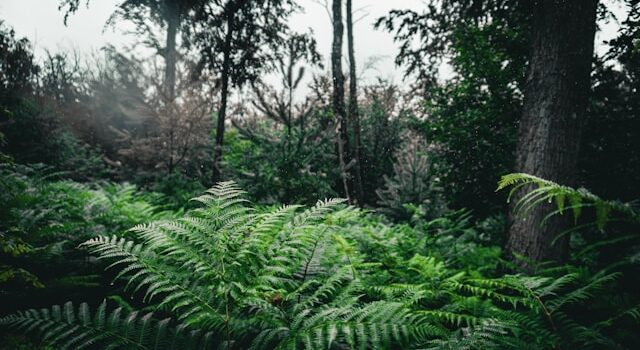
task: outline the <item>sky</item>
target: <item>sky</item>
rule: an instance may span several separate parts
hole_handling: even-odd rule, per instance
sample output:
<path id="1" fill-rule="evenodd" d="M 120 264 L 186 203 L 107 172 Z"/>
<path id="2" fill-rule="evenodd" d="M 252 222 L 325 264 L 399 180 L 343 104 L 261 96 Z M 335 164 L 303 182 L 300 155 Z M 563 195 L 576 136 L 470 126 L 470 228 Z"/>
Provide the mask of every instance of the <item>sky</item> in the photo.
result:
<path id="1" fill-rule="evenodd" d="M 58 10 L 59 0 L 0 0 L 0 20 L 13 27 L 19 36 L 28 38 L 35 46 L 37 55 L 41 57 L 45 51 L 74 50 L 88 54 L 109 43 L 113 44 L 117 47 L 124 47 L 136 39 L 127 33 L 131 29 L 131 24 L 119 21 L 116 28 L 105 28 L 105 23 L 120 0 L 92 0 L 89 7 L 82 6 L 80 10 L 70 18 L 67 27 L 63 22 L 64 14 Z M 356 18 L 363 16 L 354 26 L 356 62 L 365 83 L 379 76 L 400 83 L 402 78 L 402 69 L 395 66 L 393 60 L 399 47 L 393 42 L 391 34 L 373 29 L 373 22 L 378 18 L 385 15 L 392 9 L 414 9 L 419 10 L 424 7 L 423 0 L 355 0 L 353 4 Z M 311 28 L 317 41 L 319 50 L 325 57 L 325 66 L 328 66 L 332 32 L 330 18 L 325 8 L 320 4 L 325 0 L 299 0 L 299 4 L 303 6 L 304 12 L 293 15 L 290 24 L 294 30 L 306 32 Z M 596 49 L 600 54 L 607 48 L 601 44 L 603 40 L 613 38 L 617 30 L 615 22 L 604 26 L 596 39 Z M 363 67 L 374 57 L 378 58 L 374 69 L 362 71 Z M 445 66 L 441 71 L 441 77 L 451 75 L 450 68 Z M 623 14 L 622 9 L 614 7 L 614 13 Z"/>
<path id="2" fill-rule="evenodd" d="M 37 54 L 41 55 L 46 51 L 69 50 L 74 49 L 84 53 L 89 53 L 98 49 L 108 43 L 121 47 L 135 40 L 125 32 L 132 29 L 130 24 L 119 22 L 116 28 L 105 28 L 104 24 L 120 0 L 92 0 L 88 8 L 82 6 L 79 12 L 69 18 L 68 27 L 63 25 L 64 14 L 58 10 L 58 0 L 0 0 L 0 19 L 14 28 L 17 34 L 28 38 L 35 46 Z M 397 48 L 390 34 L 373 29 L 373 23 L 377 18 L 386 14 L 393 8 L 407 8 L 420 9 L 423 5 L 421 0 L 355 0 L 353 6 L 358 12 L 354 17 L 366 16 L 353 25 L 358 66 L 360 71 L 372 57 L 379 57 L 375 69 L 364 72 L 366 79 L 373 79 L 376 75 L 398 81 L 402 78 L 402 71 L 396 68 L 393 61 Z M 306 32 L 311 28 L 317 41 L 319 50 L 325 57 L 325 65 L 328 66 L 328 60 L 331 44 L 331 23 L 326 9 L 315 0 L 299 0 L 305 12 L 294 14 L 290 23 L 294 30 Z"/>

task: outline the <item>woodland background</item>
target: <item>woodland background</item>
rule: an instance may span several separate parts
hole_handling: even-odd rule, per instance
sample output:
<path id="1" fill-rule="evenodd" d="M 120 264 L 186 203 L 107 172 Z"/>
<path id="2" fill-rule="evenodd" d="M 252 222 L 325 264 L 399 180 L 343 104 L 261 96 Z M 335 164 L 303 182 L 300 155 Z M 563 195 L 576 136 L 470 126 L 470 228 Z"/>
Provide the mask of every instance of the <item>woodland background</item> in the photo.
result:
<path id="1" fill-rule="evenodd" d="M 362 83 L 356 63 L 358 4 L 348 0 L 319 1 L 331 17 L 332 47 L 318 47 L 312 32 L 297 33 L 288 26 L 289 16 L 302 8 L 293 0 L 121 0 L 108 22 L 133 24 L 139 45 L 154 54 L 144 58 L 109 45 L 90 58 L 74 52 L 51 52 L 37 59 L 31 43 L 0 21 L 0 281 L 2 340 L 4 348 L 168 348 L 190 344 L 195 348 L 613 348 L 630 349 L 640 347 L 639 241 L 640 155 L 640 4 L 637 0 L 597 1 L 428 0 L 419 11 L 398 9 L 375 21 L 375 29 L 389 33 L 399 45 L 395 61 L 405 80 Z M 594 51 L 595 33 L 607 22 L 617 22 L 619 30 L 602 54 Z M 59 9 L 67 21 L 92 1 L 60 0 Z M 69 302 L 75 303 L 45 311 L 15 312 Z M 437 74 L 444 61 L 453 71 L 445 80 Z M 111 259 L 122 272 L 104 271 Z M 624 8 L 622 17 L 614 15 L 609 6 Z M 319 52 L 332 53 L 323 61 Z"/>

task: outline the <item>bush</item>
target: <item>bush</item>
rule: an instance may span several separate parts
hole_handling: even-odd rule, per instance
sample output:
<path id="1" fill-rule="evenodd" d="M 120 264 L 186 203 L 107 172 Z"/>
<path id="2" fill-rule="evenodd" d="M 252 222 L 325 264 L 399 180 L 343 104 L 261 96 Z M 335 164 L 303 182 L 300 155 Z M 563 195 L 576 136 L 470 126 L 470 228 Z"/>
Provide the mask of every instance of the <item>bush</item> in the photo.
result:
<path id="1" fill-rule="evenodd" d="M 162 211 L 150 202 L 157 200 L 158 195 L 140 193 L 131 185 L 106 184 L 91 186 L 67 180 L 61 179 L 62 173 L 52 173 L 50 168 L 40 165 L 26 166 L 5 164 L 0 167 L 0 200 L 3 204 L 0 209 L 0 266 L 0 290 L 6 303 L 1 306 L 5 312 L 34 303 L 45 304 L 49 300 L 87 293 L 96 294 L 96 289 L 101 283 L 101 277 L 95 274 L 95 264 L 87 262 L 86 255 L 74 249 L 80 242 L 99 234 L 111 234 L 125 236 L 128 228 L 138 223 L 171 216 L 170 212 Z M 104 296 L 104 292 L 97 291 L 98 295 Z"/>

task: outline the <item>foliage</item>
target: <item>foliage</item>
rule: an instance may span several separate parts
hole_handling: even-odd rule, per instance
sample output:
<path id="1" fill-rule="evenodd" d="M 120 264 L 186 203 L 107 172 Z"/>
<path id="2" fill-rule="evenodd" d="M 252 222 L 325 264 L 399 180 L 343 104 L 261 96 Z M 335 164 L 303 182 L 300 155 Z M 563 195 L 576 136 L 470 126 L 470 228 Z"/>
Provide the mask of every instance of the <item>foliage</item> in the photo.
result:
<path id="1" fill-rule="evenodd" d="M 0 23 L 0 314 L 0 349 L 152 348 L 499 349 L 639 349 L 640 297 L 637 278 L 640 259 L 638 192 L 640 153 L 639 1 L 619 0 L 627 13 L 604 55 L 595 57 L 590 102 L 575 183 L 590 189 L 573 188 L 525 174 L 506 174 L 494 192 L 496 178 L 512 171 L 531 37 L 532 2 L 505 0 L 428 0 L 421 9 L 393 11 L 376 24 L 393 35 L 400 48 L 395 62 L 405 67 L 406 81 L 400 86 L 379 78 L 372 83 L 360 82 L 359 105 L 364 210 L 349 207 L 339 200 L 315 201 L 343 193 L 336 147 L 336 122 L 330 107 L 331 77 L 316 72 L 304 97 L 296 92 L 320 57 L 312 35 L 291 34 L 287 18 L 300 7 L 292 0 L 121 0 L 109 23 L 122 19 L 133 22 L 139 40 L 153 51 L 150 60 L 106 46 L 99 57 L 87 62 L 74 52 L 55 52 L 36 59 L 31 44 Z M 502 255 L 506 224 L 504 190 L 526 191 L 516 205 L 519 215 L 540 204 L 552 208 L 552 215 L 573 216 L 574 226 L 569 231 L 571 253 L 564 265 L 540 263 L 525 272 Z M 210 184 L 213 159 L 211 113 L 227 80 L 231 87 L 246 87 L 232 111 L 232 128 L 225 133 L 223 175 L 239 183 L 223 182 L 189 202 Z M 73 14 L 86 0 L 58 0 L 62 9 Z M 282 89 L 266 84 L 266 73 L 277 73 Z M 607 19 L 606 5 L 599 6 L 600 22 Z"/>
<path id="2" fill-rule="evenodd" d="M 393 33 L 395 42 L 400 43 L 400 49 L 395 61 L 397 65 L 406 66 L 406 76 L 415 75 L 421 83 L 435 83 L 439 65 L 448 55 L 457 51 L 454 47 L 466 30 L 471 29 L 471 34 L 475 31 L 498 31 L 495 36 L 487 36 L 485 40 L 500 42 L 506 38 L 502 35 L 509 32 L 518 34 L 522 27 L 527 25 L 528 19 L 531 13 L 531 4 L 510 0 L 485 1 L 467 0 L 430 0 L 425 2 L 423 11 L 405 10 L 393 10 L 386 16 L 377 19 L 374 27 Z M 478 68 L 483 66 L 483 61 L 469 62 Z"/>
<path id="3" fill-rule="evenodd" d="M 596 264 L 600 265 L 613 264 L 629 273 L 635 270 L 635 265 L 640 259 L 640 237 L 634 233 L 629 233 L 640 221 L 640 213 L 635 202 L 624 203 L 618 200 L 605 200 L 584 188 L 576 189 L 526 174 L 515 173 L 503 176 L 499 184 L 498 190 L 505 189 L 511 187 L 509 197 L 521 189 L 528 189 L 527 193 L 519 199 L 515 206 L 520 213 L 525 212 L 533 207 L 553 202 L 555 209 L 546 216 L 545 221 L 552 216 L 564 214 L 570 212 L 574 219 L 576 226 L 560 234 L 571 236 L 572 250 L 572 256 L 578 264 Z"/>
<path id="4" fill-rule="evenodd" d="M 336 193 L 331 184 L 331 179 L 337 178 L 336 170 L 330 166 L 335 158 L 329 136 L 326 132 L 302 131 L 296 128 L 288 132 L 279 128 L 270 121 L 258 122 L 251 125 L 251 129 L 246 129 L 246 123 L 241 132 L 234 131 L 228 132 L 228 151 L 223 158 L 229 169 L 233 169 L 233 176 L 250 191 L 252 197 L 263 203 L 312 203 L 317 196 L 333 197 Z"/>
<path id="5" fill-rule="evenodd" d="M 315 48 L 315 42 L 306 35 L 291 35 L 287 40 L 288 52 L 278 60 L 278 77 L 282 82 L 282 87 L 278 88 L 264 83 L 252 83 L 252 98 L 249 105 L 236 106 L 232 121 L 235 130 L 228 132 L 228 147 L 223 160 L 228 166 L 230 178 L 234 178 L 249 191 L 253 198 L 265 203 L 312 203 L 319 197 L 330 197 L 336 194 L 333 184 L 340 175 L 333 165 L 336 161 L 333 149 L 333 132 L 327 107 L 322 100 L 322 86 L 316 82 L 312 87 L 318 94 L 309 96 L 300 102 L 293 101 L 307 70 L 303 63 L 318 65 L 319 56 Z"/>
<path id="6" fill-rule="evenodd" d="M 345 206 L 338 200 L 320 201 L 306 211 L 295 205 L 264 209 L 248 206 L 243 193 L 233 182 L 221 183 L 194 200 L 202 204 L 181 218 L 138 225 L 129 230 L 135 237 L 99 236 L 81 245 L 102 259 L 108 260 L 132 295 L 151 305 L 155 313 L 109 311 L 108 303 L 102 303 L 94 313 L 87 304 L 21 312 L 3 318 L 0 323 L 30 332 L 39 332 L 46 342 L 64 348 L 85 348 L 97 345 L 118 348 L 171 348 L 170 341 L 181 336 L 182 348 L 344 348 L 522 348 L 526 349 L 627 347 L 638 342 L 631 334 L 616 332 L 618 325 L 638 324 L 640 314 L 633 300 L 601 299 L 607 288 L 620 288 L 621 273 L 568 266 L 545 268 L 533 276 L 518 274 L 497 275 L 507 264 L 499 259 L 500 250 L 483 246 L 487 235 L 476 231 L 465 211 L 434 220 L 423 220 L 414 225 L 386 225 L 380 218 Z"/>
<path id="7" fill-rule="evenodd" d="M 410 219 L 413 214 L 410 209 L 418 207 L 421 212 L 428 218 L 435 218 L 442 214 L 444 207 L 441 197 L 439 179 L 433 175 L 432 165 L 426 154 L 426 143 L 418 138 L 409 136 L 410 141 L 403 149 L 403 153 L 397 159 L 393 166 L 394 172 L 393 177 L 384 177 L 386 186 L 376 191 L 379 198 L 380 211 L 388 215 L 395 220 L 404 221 Z"/>
<path id="8" fill-rule="evenodd" d="M 544 203 L 550 203 L 554 200 L 558 208 L 548 216 L 561 214 L 565 211 L 571 210 L 576 221 L 578 220 L 584 208 L 594 207 L 596 214 L 596 219 L 595 224 L 599 230 L 603 230 L 606 224 L 610 219 L 610 212 L 615 211 L 623 214 L 629 219 L 635 221 L 640 220 L 640 213 L 629 204 L 618 201 L 604 200 L 583 188 L 577 190 L 567 186 L 560 185 L 554 182 L 537 177 L 532 175 L 520 173 L 514 173 L 503 176 L 500 180 L 497 191 L 510 187 L 509 200 L 514 193 L 529 184 L 538 185 L 517 201 L 515 208 L 516 212 L 524 212 Z"/>
<path id="9" fill-rule="evenodd" d="M 274 348 L 323 348 L 356 343 L 373 348 L 392 343 L 400 344 L 427 334 L 431 328 L 414 323 L 418 317 L 407 312 L 403 304 L 386 301 L 367 302 L 357 297 L 362 287 L 358 281 L 355 262 L 350 262 L 348 253 L 341 251 L 344 244 L 335 234 L 335 224 L 330 213 L 342 202 L 338 200 L 320 201 L 312 208 L 296 213 L 298 206 L 285 206 L 266 212 L 257 212 L 244 205 L 243 193 L 232 183 L 221 183 L 195 199 L 205 205 L 176 221 L 164 221 L 135 226 L 132 230 L 143 243 L 138 243 L 114 236 L 101 236 L 85 242 L 83 246 L 104 259 L 116 259 L 112 266 L 121 268 L 117 277 L 125 277 L 134 294 L 141 293 L 144 300 L 158 302 L 157 308 L 175 314 L 183 330 L 187 327 L 215 334 L 210 339 L 229 347 Z M 72 307 L 68 304 L 66 314 L 30 311 L 3 318 L 3 323 L 43 332 L 46 339 L 55 344 L 75 344 L 80 338 L 88 344 L 102 339 L 100 333 L 87 332 L 83 327 L 68 326 L 76 323 L 92 327 L 94 323 L 102 324 L 102 315 L 91 323 L 86 306 L 81 306 L 78 320 L 73 316 Z M 141 345 L 148 340 L 135 333 L 135 317 L 130 317 L 120 336 Z M 350 215 L 348 207 L 333 214 L 339 216 Z"/>
<path id="10" fill-rule="evenodd" d="M 0 100 L 5 108 L 4 104 L 7 103 L 8 94 L 30 89 L 33 82 L 33 77 L 38 73 L 39 69 L 35 62 L 29 41 L 25 38 L 19 39 L 15 37 L 15 31 L 6 27 L 3 21 L 0 21 L 0 92 Z"/>
<path id="11" fill-rule="evenodd" d="M 287 203 L 312 203 L 318 197 L 330 197 L 342 192 L 340 169 L 336 168 L 337 157 L 335 149 L 336 126 L 329 105 L 330 87 L 328 77 L 315 77 L 310 87 L 313 92 L 300 103 L 290 103 L 288 90 L 279 91 L 264 84 L 256 85 L 251 108 L 244 106 L 234 113 L 233 124 L 237 131 L 229 131 L 229 143 L 224 159 L 228 166 L 230 177 L 237 180 L 256 200 L 268 203 L 280 202 Z M 395 152 L 402 147 L 401 138 L 412 110 L 407 98 L 395 84 L 382 80 L 364 87 L 360 102 L 362 175 L 365 194 L 363 205 L 375 206 L 378 199 L 375 191 L 384 185 L 384 176 L 391 175 Z"/>
<path id="12" fill-rule="evenodd" d="M 604 198 L 614 198 L 629 201 L 639 198 L 640 194 L 636 185 L 639 181 L 640 170 L 637 166 L 640 162 L 640 117 L 640 70 L 637 63 L 640 58 L 640 25 L 640 3 L 631 0 L 621 2 L 629 11 L 626 18 L 617 18 L 620 22 L 620 29 L 617 36 L 609 42 L 609 51 L 597 59 L 592 75 L 593 82 L 591 101 L 588 112 L 584 136 L 581 146 L 582 154 L 579 160 L 582 171 L 580 175 L 583 185 Z M 612 173 L 616 175 L 616 181 L 609 180 Z"/>
<path id="13" fill-rule="evenodd" d="M 99 233 L 124 235 L 126 229 L 137 223 L 163 217 L 170 217 L 172 213 L 160 210 L 151 203 L 160 200 L 157 194 L 142 195 L 131 185 L 104 184 L 92 187 L 60 178 L 62 174 L 52 173 L 49 168 L 41 166 L 2 165 L 0 169 L 0 200 L 3 204 L 0 210 L 0 266 L 0 292 L 8 303 L 3 305 L 3 310 L 7 311 L 30 303 L 27 296 L 35 297 L 47 293 L 54 301 L 58 293 L 82 294 L 99 285 L 99 280 L 85 260 L 85 256 L 74 249 L 81 242 Z"/>
<path id="14" fill-rule="evenodd" d="M 378 200 L 376 190 L 384 186 L 384 176 L 391 176 L 395 158 L 402 146 L 402 139 L 407 127 L 407 122 L 414 114 L 414 109 L 410 101 L 411 96 L 403 92 L 399 86 L 385 80 L 379 79 L 374 84 L 361 86 L 362 94 L 358 103 L 361 128 L 361 145 L 360 154 L 361 162 L 360 166 L 364 193 L 364 205 L 375 206 Z"/>

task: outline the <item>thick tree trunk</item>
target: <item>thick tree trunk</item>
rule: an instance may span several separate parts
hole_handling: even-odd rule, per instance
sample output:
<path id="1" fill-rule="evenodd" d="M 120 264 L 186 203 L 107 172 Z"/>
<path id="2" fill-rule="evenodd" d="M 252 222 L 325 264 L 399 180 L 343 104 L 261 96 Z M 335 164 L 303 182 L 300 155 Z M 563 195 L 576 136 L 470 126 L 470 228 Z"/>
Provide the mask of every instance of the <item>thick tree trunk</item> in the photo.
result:
<path id="1" fill-rule="evenodd" d="M 597 0 L 540 0 L 535 4 L 533 37 L 522 119 L 520 123 L 516 165 L 517 171 L 531 174 L 563 184 L 574 185 L 577 171 L 577 163 L 582 126 L 590 87 L 590 74 L 594 43 Z M 563 261 L 568 255 L 568 235 L 559 235 L 569 228 L 570 222 L 568 213 L 562 216 L 556 215 L 542 224 L 543 218 L 553 210 L 552 204 L 544 204 L 522 215 L 512 214 L 509 221 L 510 225 L 507 252 L 535 262 L 548 260 Z M 519 198 L 515 197 L 511 209 Z M 531 266 L 525 261 L 524 267 Z"/>
<path id="2" fill-rule="evenodd" d="M 353 130 L 353 152 L 352 159 L 354 163 L 352 168 L 353 170 L 351 175 L 353 179 L 355 198 L 358 203 L 362 205 L 364 195 L 362 182 L 361 165 L 361 151 L 360 128 L 359 113 L 357 99 L 357 86 L 356 67 L 354 46 L 352 0 L 346 0 L 346 13 L 347 33 L 348 47 L 349 69 L 349 93 L 348 118 L 351 122 Z"/>
<path id="3" fill-rule="evenodd" d="M 234 20 L 235 20 L 233 11 L 230 11 L 227 17 L 227 31 L 225 35 L 222 70 L 221 75 L 221 98 L 218 111 L 214 155 L 213 182 L 215 183 L 221 180 L 221 173 L 222 151 L 224 138 L 226 114 L 229 85 L 229 77 L 231 54 L 231 48 L 232 38 L 234 34 Z"/>
<path id="4" fill-rule="evenodd" d="M 341 173 L 345 195 L 351 203 L 352 197 L 350 192 L 349 179 L 347 171 L 347 162 L 349 155 L 348 121 L 345 109 L 344 96 L 344 77 L 342 69 L 342 43 L 344 30 L 342 20 L 342 4 L 341 0 L 333 0 L 332 10 L 333 14 L 333 39 L 331 60 L 332 64 L 333 88 L 332 102 L 334 115 L 338 118 L 338 156 L 341 169 Z"/>
<path id="5" fill-rule="evenodd" d="M 176 71 L 177 54 L 176 45 L 176 39 L 179 22 L 178 12 L 170 10 L 167 16 L 167 32 L 165 52 L 165 80 L 164 82 L 166 90 L 167 98 L 171 103 L 175 97 Z"/>

